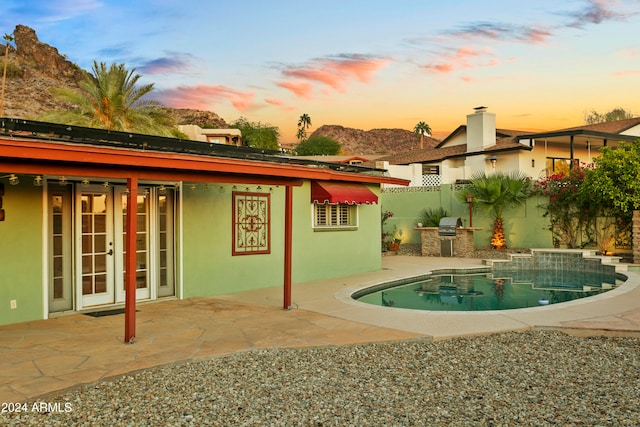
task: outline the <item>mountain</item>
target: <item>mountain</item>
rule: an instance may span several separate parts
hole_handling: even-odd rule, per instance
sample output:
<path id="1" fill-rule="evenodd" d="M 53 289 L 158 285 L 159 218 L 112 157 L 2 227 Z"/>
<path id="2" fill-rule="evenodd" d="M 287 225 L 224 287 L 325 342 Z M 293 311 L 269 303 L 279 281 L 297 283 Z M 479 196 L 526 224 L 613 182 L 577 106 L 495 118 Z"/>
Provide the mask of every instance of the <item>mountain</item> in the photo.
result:
<path id="1" fill-rule="evenodd" d="M 25 25 L 17 25 L 13 33 L 15 47 L 9 46 L 7 60 L 7 77 L 5 87 L 4 109 L 1 116 L 31 120 L 37 120 L 38 116 L 47 111 L 71 109 L 74 107 L 58 100 L 49 92 L 51 88 L 62 87 L 79 90 L 79 84 L 89 73 L 70 61 L 55 48 L 39 41 L 35 31 Z M 419 139 L 412 131 L 400 129 L 374 129 L 366 131 L 358 129 L 347 128 L 337 125 L 323 125 L 311 134 L 329 137 L 341 143 L 343 154 L 352 155 L 382 155 L 402 152 L 419 148 Z M 203 127 L 229 128 L 223 118 L 210 111 L 168 108 L 178 124 L 193 124 Z M 439 141 L 431 138 L 425 138 L 425 148 L 432 147 Z M 0 64 L 4 65 L 5 47 L 0 47 Z"/>
<path id="2" fill-rule="evenodd" d="M 15 47 L 10 46 L 8 51 L 7 74 L 5 89 L 4 109 L 2 116 L 6 117 L 36 120 L 38 116 L 47 111 L 71 109 L 74 106 L 58 101 L 50 92 L 50 88 L 63 87 L 79 90 L 79 83 L 89 74 L 68 60 L 53 47 L 39 41 L 34 30 L 26 26 L 18 25 L 13 32 Z M 202 127 L 209 126 L 224 128 L 230 127 L 225 121 L 215 113 L 208 111 L 169 108 L 178 124 L 195 124 Z M 2 47 L 0 51 L 1 63 L 3 67 L 6 48 Z"/>
<path id="3" fill-rule="evenodd" d="M 313 132 L 311 136 L 317 135 L 327 137 L 336 140 L 342 144 L 342 154 L 349 155 L 385 155 L 408 151 L 420 149 L 420 139 L 412 131 L 401 129 L 373 129 L 366 131 L 358 129 L 348 128 L 337 125 L 323 125 Z M 439 141 L 429 137 L 424 137 L 424 148 L 433 148 Z"/>

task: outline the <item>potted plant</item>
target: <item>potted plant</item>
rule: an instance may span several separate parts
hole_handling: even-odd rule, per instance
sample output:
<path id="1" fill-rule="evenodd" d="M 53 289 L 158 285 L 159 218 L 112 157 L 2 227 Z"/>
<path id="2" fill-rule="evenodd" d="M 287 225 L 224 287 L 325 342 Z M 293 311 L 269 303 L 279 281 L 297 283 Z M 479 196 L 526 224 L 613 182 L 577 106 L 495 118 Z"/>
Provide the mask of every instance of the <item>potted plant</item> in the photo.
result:
<path id="1" fill-rule="evenodd" d="M 391 240 L 387 242 L 387 249 L 390 251 L 397 251 L 402 241 L 402 230 L 398 230 L 397 226 L 394 226 L 393 232 L 391 234 Z"/>

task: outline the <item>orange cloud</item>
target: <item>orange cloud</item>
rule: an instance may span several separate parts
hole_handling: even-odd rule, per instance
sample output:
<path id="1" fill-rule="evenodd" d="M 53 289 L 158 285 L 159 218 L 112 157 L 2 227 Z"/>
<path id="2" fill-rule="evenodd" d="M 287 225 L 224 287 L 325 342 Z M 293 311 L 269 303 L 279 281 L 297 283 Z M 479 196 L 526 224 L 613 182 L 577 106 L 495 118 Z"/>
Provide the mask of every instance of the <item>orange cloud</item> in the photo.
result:
<path id="1" fill-rule="evenodd" d="M 214 104 L 224 101 L 229 101 L 238 111 L 245 111 L 253 107 L 253 102 L 254 94 L 249 92 L 243 92 L 219 85 L 214 86 L 210 85 L 199 85 L 197 86 L 182 86 L 171 89 L 160 90 L 156 92 L 154 98 L 165 105 L 170 107 L 177 108 L 208 109 Z"/>
<path id="2" fill-rule="evenodd" d="M 386 65 L 390 61 L 388 58 L 365 56 L 367 55 L 339 55 L 341 56 L 316 59 L 308 63 L 298 67 L 291 66 L 281 72 L 284 76 L 294 78 L 298 80 L 306 81 L 306 85 L 299 81 L 279 83 L 279 86 L 289 89 L 298 96 L 305 97 L 310 97 L 311 93 L 310 89 L 311 85 L 309 82 L 314 82 L 323 84 L 337 91 L 344 92 L 348 81 L 355 79 L 363 83 L 369 82 L 372 78 L 375 72 Z"/>
<path id="3" fill-rule="evenodd" d="M 307 99 L 311 99 L 313 91 L 313 87 L 311 83 L 302 81 L 288 81 L 284 82 L 275 83 L 281 87 L 289 90 L 299 97 Z"/>

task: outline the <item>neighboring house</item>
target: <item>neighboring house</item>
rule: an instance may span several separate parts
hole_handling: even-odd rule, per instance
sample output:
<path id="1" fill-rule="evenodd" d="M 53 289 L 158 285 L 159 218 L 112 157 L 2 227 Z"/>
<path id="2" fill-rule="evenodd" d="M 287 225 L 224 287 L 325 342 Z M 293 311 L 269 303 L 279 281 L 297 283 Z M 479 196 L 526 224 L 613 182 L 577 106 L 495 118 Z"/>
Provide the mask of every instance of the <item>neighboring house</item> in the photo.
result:
<path id="1" fill-rule="evenodd" d="M 46 318 L 68 312 L 78 312 L 127 305 L 127 325 L 135 324 L 135 302 L 170 298 L 188 298 L 283 285 L 283 307 L 290 307 L 292 283 L 380 270 L 380 207 L 377 203 L 381 183 L 402 185 L 408 182 L 386 176 L 379 169 L 319 162 L 306 162 L 256 149 L 0 118 L 0 325 Z M 136 336 L 128 332 L 125 341 Z"/>
<path id="2" fill-rule="evenodd" d="M 241 131 L 238 129 L 233 128 L 227 129 L 217 128 L 213 129 L 207 128 L 202 128 L 196 125 L 179 125 L 178 130 L 187 135 L 190 140 L 206 142 L 214 144 L 224 144 L 228 145 L 241 146 L 243 145 Z"/>
<path id="3" fill-rule="evenodd" d="M 467 125 L 461 125 L 434 148 L 412 151 L 389 156 L 378 159 L 377 166 L 388 170 L 392 176 L 401 177 L 411 181 L 413 186 L 433 186 L 458 182 L 470 179 L 474 173 L 489 173 L 493 171 L 512 172 L 521 172 L 535 179 L 554 173 L 567 170 L 571 162 L 590 163 L 604 145 L 614 147 L 621 141 L 632 141 L 640 138 L 640 118 L 570 128 L 546 132 L 537 132 L 501 129 L 496 128 L 496 115 L 488 112 L 486 107 L 476 107 L 474 113 L 467 115 Z"/>
<path id="4" fill-rule="evenodd" d="M 382 155 L 317 155 L 315 156 L 297 156 L 298 158 L 318 161 L 336 163 L 342 164 L 359 165 L 371 164 L 378 158 L 382 157 Z"/>

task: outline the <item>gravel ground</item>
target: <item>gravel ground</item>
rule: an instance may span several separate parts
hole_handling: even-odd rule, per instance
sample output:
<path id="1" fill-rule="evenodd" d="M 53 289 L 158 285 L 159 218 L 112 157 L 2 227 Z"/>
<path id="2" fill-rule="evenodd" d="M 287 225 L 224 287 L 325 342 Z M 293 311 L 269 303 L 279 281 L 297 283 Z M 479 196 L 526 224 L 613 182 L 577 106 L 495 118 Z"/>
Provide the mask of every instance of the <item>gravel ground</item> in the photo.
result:
<path id="1" fill-rule="evenodd" d="M 527 331 L 436 341 L 421 340 L 313 348 L 257 350 L 204 360 L 146 370 L 84 386 L 31 402 L 27 412 L 0 415 L 0 425 L 127 426 L 529 426 L 560 425 L 640 426 L 640 339 L 634 338 L 576 337 L 553 331 Z M 51 406 L 49 414 L 33 411 L 43 402 Z"/>

